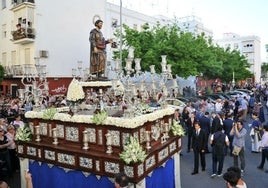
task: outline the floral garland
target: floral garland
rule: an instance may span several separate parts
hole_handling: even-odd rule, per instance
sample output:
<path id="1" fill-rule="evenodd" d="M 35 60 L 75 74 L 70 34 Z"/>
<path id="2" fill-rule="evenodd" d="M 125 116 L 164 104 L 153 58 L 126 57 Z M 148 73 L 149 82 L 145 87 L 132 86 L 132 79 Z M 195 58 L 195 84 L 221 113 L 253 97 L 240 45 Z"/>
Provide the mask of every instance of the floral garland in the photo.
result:
<path id="1" fill-rule="evenodd" d="M 104 125 L 112 125 L 118 127 L 129 128 L 133 129 L 138 127 L 144 124 L 149 121 L 154 121 L 165 116 L 174 114 L 174 109 L 170 107 L 168 107 L 168 108 L 155 110 L 154 112 L 137 116 L 133 118 L 129 118 L 113 117 L 108 116 L 102 123 Z M 76 114 L 72 116 L 66 112 L 70 109 L 67 107 L 61 107 L 63 108 L 57 108 L 57 113 L 53 116 L 52 120 L 58 120 L 64 122 L 84 123 L 88 123 L 90 124 L 94 123 L 93 120 L 92 115 L 84 115 Z M 29 111 L 25 113 L 25 117 L 31 119 L 35 119 L 35 118 L 39 119 L 43 119 L 43 115 L 44 111 Z"/>
<path id="2" fill-rule="evenodd" d="M 171 131 L 174 136 L 184 136 L 185 135 L 185 131 L 181 124 L 180 124 L 175 120 L 173 118 L 173 124 L 170 129 Z"/>
<path id="3" fill-rule="evenodd" d="M 137 138 L 136 138 L 132 136 L 129 138 L 129 142 L 125 145 L 123 150 L 119 155 L 122 160 L 127 164 L 141 162 L 143 162 L 147 156 L 146 152 L 144 151 Z"/>
<path id="4" fill-rule="evenodd" d="M 16 134 L 14 140 L 18 142 L 19 141 L 30 141 L 32 140 L 32 136 L 33 136 L 32 132 L 29 126 L 27 125 L 29 124 L 25 124 L 23 127 L 19 127 L 16 131 Z"/>

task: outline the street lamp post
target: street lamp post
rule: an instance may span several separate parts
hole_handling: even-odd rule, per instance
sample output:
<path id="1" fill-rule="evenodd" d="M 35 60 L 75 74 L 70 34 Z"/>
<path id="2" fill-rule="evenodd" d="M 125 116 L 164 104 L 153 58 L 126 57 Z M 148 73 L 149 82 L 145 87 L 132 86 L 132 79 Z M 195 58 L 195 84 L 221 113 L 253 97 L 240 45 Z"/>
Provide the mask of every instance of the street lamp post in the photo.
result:
<path id="1" fill-rule="evenodd" d="M 122 64 L 122 0 L 120 0 L 120 60 Z"/>
<path id="2" fill-rule="evenodd" d="M 235 85 L 235 81 L 234 76 L 235 78 L 234 74 L 234 70 L 233 72 L 233 76 L 232 83 L 232 90 L 234 90 Z"/>

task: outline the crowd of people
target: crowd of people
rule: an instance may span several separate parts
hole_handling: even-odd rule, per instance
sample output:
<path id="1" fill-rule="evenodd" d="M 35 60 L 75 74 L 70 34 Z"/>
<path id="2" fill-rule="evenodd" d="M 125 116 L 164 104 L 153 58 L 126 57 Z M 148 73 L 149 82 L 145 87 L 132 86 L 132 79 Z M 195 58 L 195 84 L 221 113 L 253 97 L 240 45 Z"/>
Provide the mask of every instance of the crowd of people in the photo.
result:
<path id="1" fill-rule="evenodd" d="M 257 168 L 263 171 L 265 160 L 268 160 L 268 145 L 267 130 L 268 126 L 265 121 L 263 108 L 268 108 L 265 104 L 266 104 L 268 93 L 267 85 L 254 85 L 256 86 L 249 89 L 253 92 L 247 96 L 238 95 L 231 99 L 217 99 L 214 104 L 208 99 L 203 98 L 200 100 L 196 100 L 189 102 L 182 112 L 176 112 L 176 119 L 180 122 L 187 132 L 187 146 L 186 151 L 189 152 L 193 151 L 194 155 L 194 168 L 192 174 L 193 175 L 199 174 L 199 160 L 201 164 L 201 170 L 205 172 L 207 163 L 206 158 L 206 153 L 211 153 L 212 169 L 211 178 L 217 177 L 222 177 L 226 180 L 228 187 L 246 187 L 246 183 L 241 180 L 241 176 L 244 176 L 246 164 L 245 159 L 245 145 L 246 139 L 250 138 L 251 144 L 252 145 L 251 150 L 252 153 L 261 153 L 262 155 L 260 164 Z M 231 156 L 233 159 L 233 167 L 229 168 L 227 172 L 223 173 L 224 160 L 227 155 Z"/>
<path id="2" fill-rule="evenodd" d="M 249 96 L 237 96 L 233 99 L 229 100 L 216 100 L 215 104 L 208 100 L 204 99 L 197 101 L 190 101 L 181 113 L 177 109 L 173 118 L 178 121 L 183 125 L 187 132 L 188 141 L 186 150 L 189 152 L 193 151 L 194 155 L 194 166 L 193 175 L 198 174 L 199 158 L 201 159 L 201 168 L 203 172 L 206 168 L 206 153 L 212 153 L 212 172 L 211 177 L 222 176 L 223 172 L 224 159 L 226 155 L 232 156 L 234 166 L 240 169 L 241 176 L 245 170 L 245 151 L 244 153 L 246 135 L 249 134 L 252 142 L 252 152 L 262 153 L 262 159 L 257 169 L 264 169 L 265 158 L 268 160 L 268 131 L 267 126 L 264 126 L 265 121 L 263 111 L 264 106 L 262 100 L 267 100 L 268 92 L 268 87 L 256 87 L 252 88 L 253 94 Z M 3 167 L 6 167 L 6 176 L 11 177 L 13 172 L 19 170 L 19 163 L 16 151 L 16 146 L 14 140 L 16 129 L 23 127 L 26 122 L 24 118 L 24 113 L 33 109 L 34 103 L 30 92 L 27 101 L 23 102 L 18 98 L 13 99 L 8 96 L 1 96 L 0 131 L 0 153 L 1 179 L 3 179 Z M 68 102 L 65 96 L 49 96 L 42 99 L 41 108 L 68 106 Z M 122 96 L 106 96 L 107 92 L 103 91 L 103 99 L 106 105 L 123 105 L 125 102 Z M 93 90 L 86 90 L 85 104 L 94 104 L 97 97 L 97 92 Z M 251 124 L 248 120 L 248 117 L 252 117 Z M 246 125 L 250 127 L 249 132 L 245 127 Z"/>

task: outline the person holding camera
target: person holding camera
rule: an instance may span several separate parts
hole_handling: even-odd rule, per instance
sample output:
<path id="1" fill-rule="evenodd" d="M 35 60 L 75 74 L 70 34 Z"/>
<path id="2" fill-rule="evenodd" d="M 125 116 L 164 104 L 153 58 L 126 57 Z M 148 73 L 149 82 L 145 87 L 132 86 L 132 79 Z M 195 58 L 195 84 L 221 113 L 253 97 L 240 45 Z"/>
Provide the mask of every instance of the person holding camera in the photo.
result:
<path id="1" fill-rule="evenodd" d="M 237 121 L 233 126 L 230 132 L 230 135 L 233 135 L 233 152 L 234 166 L 239 167 L 238 162 L 238 158 L 239 158 L 241 163 L 240 166 L 241 170 L 241 174 L 243 175 L 245 168 L 245 139 L 247 132 L 247 131 L 243 126 L 243 122 L 241 121 Z"/>

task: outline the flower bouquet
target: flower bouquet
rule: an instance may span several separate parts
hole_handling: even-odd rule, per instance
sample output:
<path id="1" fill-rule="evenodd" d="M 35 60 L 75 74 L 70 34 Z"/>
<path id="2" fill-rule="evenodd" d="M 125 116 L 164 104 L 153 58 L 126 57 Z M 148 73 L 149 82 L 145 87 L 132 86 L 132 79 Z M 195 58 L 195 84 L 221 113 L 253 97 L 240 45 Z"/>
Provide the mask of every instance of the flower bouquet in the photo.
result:
<path id="1" fill-rule="evenodd" d="M 26 141 L 31 141 L 33 136 L 32 132 L 29 126 L 27 125 L 29 124 L 25 124 L 23 127 L 19 127 L 16 132 L 15 138 L 13 139 L 17 142 Z"/>
<path id="2" fill-rule="evenodd" d="M 84 93 L 82 85 L 79 81 L 74 78 L 70 84 L 68 88 L 67 95 L 67 99 L 66 97 L 67 101 L 68 101 L 72 103 L 78 103 L 83 101 L 85 97 L 85 93 Z"/>
<path id="3" fill-rule="evenodd" d="M 185 131 L 181 124 L 180 124 L 175 120 L 173 120 L 173 124 L 170 129 L 171 131 L 174 136 L 184 136 L 185 135 Z"/>
<path id="4" fill-rule="evenodd" d="M 138 139 L 132 136 L 129 139 L 128 143 L 124 146 L 124 150 L 119 155 L 122 160 L 127 164 L 141 162 L 143 162 L 147 156 L 146 152 L 143 149 L 138 140 Z"/>
<path id="5" fill-rule="evenodd" d="M 83 102 L 85 98 L 85 94 L 83 90 L 83 88 L 81 82 L 80 82 L 74 78 L 71 82 L 68 88 L 67 95 L 66 99 L 70 104 L 69 108 L 72 113 L 76 113 L 78 111 L 78 107 L 77 104 Z"/>

